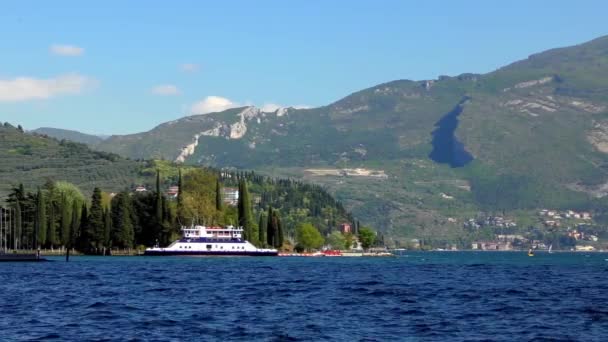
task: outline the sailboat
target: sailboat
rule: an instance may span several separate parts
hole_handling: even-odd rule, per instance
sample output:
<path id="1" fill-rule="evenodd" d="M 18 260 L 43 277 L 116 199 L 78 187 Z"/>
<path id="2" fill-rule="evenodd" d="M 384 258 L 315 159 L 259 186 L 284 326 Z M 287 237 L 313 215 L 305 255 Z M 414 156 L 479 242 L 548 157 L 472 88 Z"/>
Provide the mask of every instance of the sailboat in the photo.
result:
<path id="1" fill-rule="evenodd" d="M 530 257 L 534 256 L 534 253 L 531 247 L 528 252 L 528 256 Z"/>
<path id="2" fill-rule="evenodd" d="M 552 252 L 552 243 L 549 247 L 548 252 L 550 255 Z"/>

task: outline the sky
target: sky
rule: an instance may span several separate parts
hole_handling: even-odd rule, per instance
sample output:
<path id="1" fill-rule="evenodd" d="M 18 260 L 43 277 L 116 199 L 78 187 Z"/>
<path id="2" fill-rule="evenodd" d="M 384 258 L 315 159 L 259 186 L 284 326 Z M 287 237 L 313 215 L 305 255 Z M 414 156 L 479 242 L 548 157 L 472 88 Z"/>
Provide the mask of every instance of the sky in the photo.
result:
<path id="1" fill-rule="evenodd" d="M 127 134 L 148 130 L 161 123 L 189 115 L 215 111 L 252 104 L 270 111 L 280 106 L 311 107 L 326 105 L 359 90 L 397 79 L 423 80 L 468 72 L 485 73 L 543 50 L 577 44 L 608 34 L 605 17 L 608 12 L 608 1 L 514 0 L 506 1 L 358 0 L 157 1 L 61 1 L 8 0 L 0 2 L 0 119 L 25 128 L 52 127 L 71 129 L 94 134 Z"/>

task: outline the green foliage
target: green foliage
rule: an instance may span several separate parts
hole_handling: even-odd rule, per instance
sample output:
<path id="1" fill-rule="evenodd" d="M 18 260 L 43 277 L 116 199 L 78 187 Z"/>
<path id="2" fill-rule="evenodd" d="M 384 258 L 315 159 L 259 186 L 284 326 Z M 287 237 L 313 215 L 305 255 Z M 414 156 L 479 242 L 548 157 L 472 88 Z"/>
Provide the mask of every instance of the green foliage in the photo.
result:
<path id="1" fill-rule="evenodd" d="M 98 136 L 86 134 L 80 132 L 69 130 L 54 128 L 43 127 L 34 130 L 33 132 L 37 134 L 44 135 L 54 138 L 60 141 L 63 140 L 68 140 L 73 142 L 85 144 L 90 145 L 94 145 L 99 143 L 104 140 Z"/>
<path id="2" fill-rule="evenodd" d="M 61 239 L 61 243 L 63 246 L 67 246 L 70 244 L 71 234 L 70 236 L 71 217 L 72 219 L 71 212 L 72 208 L 71 203 L 67 201 L 67 197 L 64 193 L 61 198 L 60 207 L 61 217 L 60 215 Z"/>
<path id="3" fill-rule="evenodd" d="M 319 232 L 312 224 L 308 223 L 302 223 L 296 230 L 296 238 L 299 245 L 306 250 L 312 250 L 320 248 L 323 244 L 324 240 L 322 236 Z"/>
<path id="4" fill-rule="evenodd" d="M 102 197 L 100 188 L 94 188 L 91 200 L 91 205 L 88 217 L 87 225 L 84 229 L 86 233 L 85 235 L 88 239 L 89 245 L 86 250 L 99 253 L 104 246 L 103 243 L 105 235 L 104 212 L 102 204 Z"/>
<path id="5" fill-rule="evenodd" d="M 80 234 L 81 221 L 79 216 L 81 208 L 75 200 L 72 204 L 71 219 L 70 223 L 69 240 L 65 243 L 68 248 L 74 247 L 75 244 Z"/>
<path id="6" fill-rule="evenodd" d="M 133 221 L 134 215 L 134 209 L 132 203 L 130 194 L 127 192 L 120 192 L 112 199 L 112 223 L 110 237 L 112 247 L 127 248 L 132 248 L 134 243 L 135 233 Z"/>
<path id="7" fill-rule="evenodd" d="M 268 223 L 268 217 L 264 212 L 260 212 L 259 216 L 258 229 L 259 233 L 258 240 L 261 246 L 263 246 L 267 244 L 267 238 L 266 236 L 268 228 L 267 229 Z"/>
<path id="8" fill-rule="evenodd" d="M 185 221 L 184 224 L 188 224 L 192 223 L 196 224 L 211 225 L 220 223 L 221 214 L 217 212 L 215 204 L 215 196 L 216 174 L 200 169 L 196 169 L 184 176 L 183 183 L 183 188 L 179 192 L 183 192 L 182 215 Z"/>
<path id="9" fill-rule="evenodd" d="M 359 229 L 359 233 L 358 237 L 363 249 L 367 250 L 368 249 L 372 246 L 373 246 L 376 240 L 376 233 L 371 229 L 367 227 L 362 227 Z"/>
<path id="10" fill-rule="evenodd" d="M 43 185 L 47 180 L 58 181 L 68 181 L 89 195 L 95 186 L 111 191 L 116 191 L 140 182 L 141 177 L 140 172 L 145 163 L 127 160 L 116 155 L 105 152 L 92 151 L 85 145 L 67 141 L 61 141 L 42 135 L 24 133 L 15 128 L 0 126 L 0 159 L 3 163 L 0 167 L 0 196 L 4 197 L 16 185 L 21 182 L 31 189 Z"/>
<path id="11" fill-rule="evenodd" d="M 327 237 L 326 242 L 330 246 L 335 249 L 340 249 L 338 250 L 346 249 L 346 242 L 347 242 L 345 237 L 341 232 L 335 231 L 334 231 Z"/>
<path id="12" fill-rule="evenodd" d="M 259 235 L 253 219 L 252 209 L 251 206 L 252 204 L 246 180 L 242 180 L 239 184 L 239 197 L 237 205 L 238 211 L 238 216 L 239 226 L 243 227 L 244 231 L 244 238 L 254 244 L 258 243 L 257 239 Z"/>
<path id="13" fill-rule="evenodd" d="M 223 209 L 222 189 L 219 178 L 218 179 L 216 182 L 216 195 L 215 200 L 216 206 L 216 210 L 221 212 Z"/>
<path id="14" fill-rule="evenodd" d="M 47 226 L 46 207 L 46 203 L 44 195 L 39 188 L 36 197 L 36 209 L 35 232 L 35 241 L 36 239 L 35 247 L 42 246 L 46 244 L 47 238 Z"/>

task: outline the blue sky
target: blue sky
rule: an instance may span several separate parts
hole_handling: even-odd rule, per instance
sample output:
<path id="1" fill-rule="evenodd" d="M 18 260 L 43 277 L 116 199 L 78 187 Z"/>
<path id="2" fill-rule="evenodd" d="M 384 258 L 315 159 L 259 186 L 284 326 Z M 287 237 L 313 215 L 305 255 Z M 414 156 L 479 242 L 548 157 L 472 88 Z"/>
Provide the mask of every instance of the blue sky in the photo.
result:
<path id="1" fill-rule="evenodd" d="M 608 33 L 605 22 L 608 5 L 607 1 L 388 1 L 319 1 L 264 1 L 30 1 L 0 2 L 0 120 L 22 125 L 27 129 L 47 126 L 74 129 L 97 134 L 124 134 L 147 130 L 160 123 L 194 113 L 248 104 L 273 108 L 277 106 L 319 106 L 333 102 L 355 91 L 395 79 L 428 79 L 467 72 L 483 73 L 549 48 L 578 44 Z"/>

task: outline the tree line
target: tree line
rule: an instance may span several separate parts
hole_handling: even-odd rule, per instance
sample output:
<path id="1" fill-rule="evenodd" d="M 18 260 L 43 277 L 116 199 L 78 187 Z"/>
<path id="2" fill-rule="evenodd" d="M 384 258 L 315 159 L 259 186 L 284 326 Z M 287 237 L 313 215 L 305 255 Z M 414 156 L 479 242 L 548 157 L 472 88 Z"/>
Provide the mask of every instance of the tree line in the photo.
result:
<path id="1" fill-rule="evenodd" d="M 199 225 L 214 226 L 234 225 L 243 227 L 245 239 L 260 247 L 280 248 L 287 244 L 298 244 L 297 230 L 303 223 L 310 224 L 324 240 L 334 232 L 338 222 L 352 222 L 352 218 L 341 205 L 320 187 L 290 180 L 277 180 L 250 172 L 230 172 L 198 168 L 190 168 L 183 173 L 179 170 L 176 177 L 163 177 L 157 170 L 153 191 L 135 192 L 130 189 L 110 194 L 98 187 L 94 188 L 89 198 L 85 197 L 78 187 L 70 183 L 48 181 L 38 189 L 26 191 L 23 184 L 13 188 L 6 201 L 14 213 L 16 229 L 11 237 L 20 248 L 72 248 L 88 254 L 107 254 L 113 249 L 123 249 L 157 245 L 167 245 L 179 237 L 181 226 Z M 223 199 L 224 188 L 233 186 L 239 191 L 237 206 L 227 205 Z M 163 190 L 176 183 L 179 190 L 174 198 L 168 196 Z"/>

